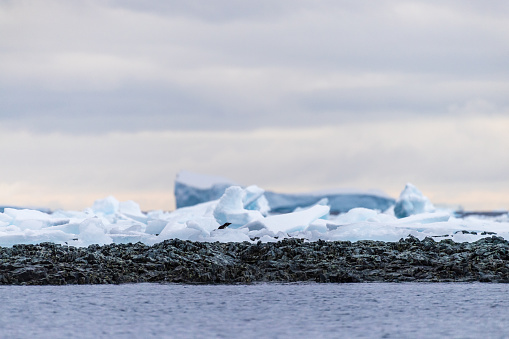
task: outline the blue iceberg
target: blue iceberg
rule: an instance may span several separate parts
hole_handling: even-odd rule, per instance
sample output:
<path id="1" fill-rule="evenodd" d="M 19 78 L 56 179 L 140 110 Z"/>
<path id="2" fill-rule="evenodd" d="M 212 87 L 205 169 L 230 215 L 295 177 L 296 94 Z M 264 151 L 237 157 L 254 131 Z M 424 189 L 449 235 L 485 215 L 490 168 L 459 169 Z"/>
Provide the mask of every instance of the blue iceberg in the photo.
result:
<path id="1" fill-rule="evenodd" d="M 399 218 L 403 218 L 408 217 L 412 215 L 426 213 L 431 212 L 435 212 L 435 208 L 428 198 L 423 195 L 422 192 L 413 185 L 409 183 L 407 183 L 404 189 L 401 193 L 399 198 L 396 203 L 394 208 L 394 212 L 395 216 Z"/>
<path id="2" fill-rule="evenodd" d="M 187 171 L 182 171 L 177 174 L 175 182 L 175 187 L 174 191 L 176 199 L 176 208 L 179 209 L 179 208 L 193 206 L 201 203 L 219 199 L 224 193 L 228 187 L 237 186 L 235 182 L 225 178 L 217 176 L 203 175 L 198 174 Z"/>
<path id="3" fill-rule="evenodd" d="M 270 207 L 270 211 L 274 213 L 287 213 L 292 212 L 296 209 L 313 205 L 326 198 L 330 207 L 330 213 L 335 214 L 343 213 L 347 212 L 353 208 L 366 208 L 375 210 L 384 211 L 395 205 L 396 200 L 380 191 L 374 190 L 330 190 L 315 192 L 295 194 L 281 193 L 265 191 L 264 195 L 267 200 Z M 227 178 L 196 174 L 186 171 L 181 171 L 177 176 L 175 184 L 175 190 L 176 204 L 177 208 L 191 206 L 205 202 L 219 199 L 224 193 L 228 187 L 238 185 Z"/>

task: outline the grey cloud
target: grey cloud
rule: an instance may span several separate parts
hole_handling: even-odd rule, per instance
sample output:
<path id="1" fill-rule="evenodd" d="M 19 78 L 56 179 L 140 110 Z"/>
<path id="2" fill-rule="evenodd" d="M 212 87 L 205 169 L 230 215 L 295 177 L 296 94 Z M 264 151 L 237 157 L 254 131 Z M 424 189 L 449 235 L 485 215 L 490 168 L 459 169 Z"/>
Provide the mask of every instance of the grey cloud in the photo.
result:
<path id="1" fill-rule="evenodd" d="M 216 97 L 206 96 L 199 92 L 180 88 L 148 89 L 140 88 L 124 89 L 106 93 L 96 92 L 63 93 L 47 91 L 3 91 L 0 95 L 0 117 L 3 126 L 40 132 L 65 131 L 72 133 L 102 133 L 110 131 L 171 130 L 208 130 L 249 130 L 266 126 L 283 127 L 316 126 L 366 120 L 377 121 L 409 119 L 424 115 L 437 116 L 452 114 L 459 116 L 475 113 L 495 114 L 509 107 L 509 103 L 502 91 L 491 93 L 484 92 L 482 97 L 476 97 L 475 88 L 455 95 L 430 88 L 435 84 L 429 83 L 424 86 L 400 85 L 396 88 L 319 90 L 310 92 L 286 94 L 281 101 L 267 107 L 255 102 L 245 103 L 226 92 L 220 91 Z M 480 99 L 487 104 L 472 106 L 468 104 L 470 99 Z"/>
<path id="2" fill-rule="evenodd" d="M 206 128 L 211 119 L 201 120 L 200 117 L 217 116 L 220 111 L 220 107 L 214 107 L 214 103 L 199 101 L 192 94 L 174 90 L 135 89 L 137 91 L 123 90 L 105 94 L 100 92 L 62 93 L 48 91 L 26 92 L 5 92 L 0 95 L 0 118 L 5 126 L 41 132 L 66 131 L 72 133 L 102 133 L 110 131 L 125 131 L 154 130 L 197 127 L 201 129 Z"/>
<path id="3" fill-rule="evenodd" d="M 277 20 L 283 16 L 306 10 L 333 8 L 339 7 L 345 10 L 350 10 L 358 8 L 371 9 L 376 8 L 377 4 L 372 4 L 368 6 L 361 1 L 352 2 L 348 1 L 337 1 L 281 0 L 277 1 L 269 0 L 250 1 L 234 0 L 219 0 L 215 1 L 197 0 L 180 1 L 176 0 L 150 0 L 141 2 L 133 0 L 110 0 L 108 3 L 115 7 L 173 17 L 183 17 L 215 23 L 220 23 L 243 20 L 256 21 Z"/>
<path id="4" fill-rule="evenodd" d="M 77 3 L 55 1 L 52 8 L 42 6 L 38 12 L 35 1 L 22 8 L 13 2 L 0 2 L 0 9 L 7 19 L 16 12 L 17 20 L 0 23 L 0 30 L 9 33 L 0 37 L 3 49 L 0 53 L 0 123 L 11 128 L 45 131 L 91 132 L 196 129 L 252 129 L 268 126 L 316 126 L 371 119 L 400 119 L 426 115 L 463 114 L 465 110 L 449 108 L 463 106 L 473 100 L 482 99 L 503 113 L 509 106 L 509 69 L 506 65 L 509 52 L 509 8 L 499 2 L 451 1 L 444 2 L 364 1 L 217 1 L 155 1 L 141 2 L 115 0 L 108 2 L 90 1 Z"/>
<path id="5" fill-rule="evenodd" d="M 352 14 L 360 14 L 373 13 L 406 2 L 389 0 L 375 2 L 362 0 L 357 1 L 317 0 L 281 0 L 277 1 L 269 0 L 261 0 L 253 2 L 248 2 L 240 0 L 219 0 L 212 2 L 205 0 L 191 0 L 187 1 L 169 0 L 148 0 L 143 2 L 132 0 L 108 0 L 108 4 L 114 7 L 163 15 L 188 17 L 206 21 L 219 22 L 250 19 L 255 20 L 276 19 L 282 16 L 302 11 L 319 10 L 317 11 L 338 10 Z M 475 1 L 450 0 L 448 1 L 427 1 L 423 3 L 440 5 L 454 9 L 460 9 L 496 15 L 509 11 L 509 7 L 506 3 L 495 0 L 481 2 Z"/>
<path id="6" fill-rule="evenodd" d="M 187 1 L 170 1 L 150 0 L 141 2 L 133 0 L 114 0 L 109 3 L 117 7 L 129 9 L 135 11 L 143 11 L 171 16 L 176 16 L 193 17 L 202 20 L 217 22 L 256 18 L 260 19 L 260 16 L 277 15 L 285 7 L 271 1 L 262 1 L 250 2 L 230 0 L 210 1 L 191 0 Z"/>

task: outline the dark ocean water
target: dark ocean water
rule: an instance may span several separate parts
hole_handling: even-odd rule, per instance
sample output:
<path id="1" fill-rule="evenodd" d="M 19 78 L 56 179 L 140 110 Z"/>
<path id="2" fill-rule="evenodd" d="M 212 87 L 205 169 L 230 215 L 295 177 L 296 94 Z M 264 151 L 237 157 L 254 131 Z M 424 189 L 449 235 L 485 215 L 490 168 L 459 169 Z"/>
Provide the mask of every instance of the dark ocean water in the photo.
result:
<path id="1" fill-rule="evenodd" d="M 509 338 L 509 285 L 473 283 L 374 283 L 370 284 L 263 284 L 227 286 L 159 284 L 146 284 L 79 286 L 0 286 L 0 338 Z"/>

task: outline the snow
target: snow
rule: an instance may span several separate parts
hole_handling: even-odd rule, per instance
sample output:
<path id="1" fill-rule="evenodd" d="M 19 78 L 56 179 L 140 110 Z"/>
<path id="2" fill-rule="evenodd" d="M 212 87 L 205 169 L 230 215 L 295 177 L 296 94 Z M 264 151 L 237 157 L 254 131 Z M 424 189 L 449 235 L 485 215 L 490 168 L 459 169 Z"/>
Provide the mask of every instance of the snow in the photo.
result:
<path id="1" fill-rule="evenodd" d="M 459 216 L 452 211 L 436 210 L 431 202 L 412 184 L 407 184 L 393 208 L 382 209 L 357 206 L 336 215 L 330 213 L 333 199 L 316 195 L 319 199 L 306 206 L 299 206 L 288 213 L 274 213 L 266 192 L 262 188 L 255 186 L 244 187 L 234 185 L 226 188 L 224 193 L 217 199 L 187 207 L 179 208 L 172 212 L 158 211 L 143 212 L 135 201 L 119 201 L 111 196 L 95 201 L 92 207 L 79 211 L 56 211 L 52 213 L 39 210 L 6 208 L 0 215 L 0 246 L 9 246 L 17 244 L 35 244 L 43 242 L 52 242 L 64 245 L 83 246 L 98 244 L 140 242 L 150 245 L 169 239 L 177 238 L 187 240 L 210 242 L 218 241 L 223 242 L 272 242 L 291 237 L 301 238 L 310 241 L 322 240 L 331 241 L 338 240 L 347 241 L 368 240 L 397 241 L 410 235 L 422 239 L 432 236 L 435 240 L 450 239 L 457 241 L 474 241 L 494 235 L 509 239 L 509 214 Z M 221 229 L 219 227 L 227 223 L 231 224 Z"/>

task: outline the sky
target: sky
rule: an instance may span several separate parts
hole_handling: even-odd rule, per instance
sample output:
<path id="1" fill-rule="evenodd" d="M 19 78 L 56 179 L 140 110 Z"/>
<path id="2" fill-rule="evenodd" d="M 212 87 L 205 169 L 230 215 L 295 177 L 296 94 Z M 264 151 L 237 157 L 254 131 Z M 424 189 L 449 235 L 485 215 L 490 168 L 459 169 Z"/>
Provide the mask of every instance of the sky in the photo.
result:
<path id="1" fill-rule="evenodd" d="M 173 191 L 175 175 L 181 170 L 223 176 L 244 185 L 255 184 L 263 188 L 283 192 L 301 192 L 333 188 L 379 189 L 396 198 L 408 181 L 414 184 L 433 202 L 472 209 L 509 209 L 509 3 L 501 1 L 435 0 L 420 1 L 220 0 L 215 1 L 127 0 L 0 0 L 0 205 L 36 206 L 80 210 L 111 194 L 120 200 L 135 200 L 145 210 L 157 209 L 170 210 L 175 206 Z"/>

